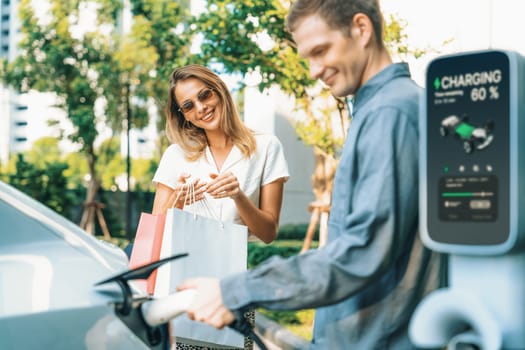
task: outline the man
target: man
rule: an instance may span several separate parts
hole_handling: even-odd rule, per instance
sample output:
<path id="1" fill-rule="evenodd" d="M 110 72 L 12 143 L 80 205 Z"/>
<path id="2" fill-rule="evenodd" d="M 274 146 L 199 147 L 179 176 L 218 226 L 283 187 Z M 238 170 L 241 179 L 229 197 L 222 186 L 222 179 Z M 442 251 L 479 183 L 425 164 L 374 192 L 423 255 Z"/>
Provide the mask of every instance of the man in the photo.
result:
<path id="1" fill-rule="evenodd" d="M 407 333 L 408 323 L 414 309 L 425 294 L 437 287 L 438 273 L 437 257 L 422 247 L 417 233 L 418 217 L 418 108 L 420 89 L 410 78 L 408 66 L 402 63 L 394 64 L 382 40 L 382 17 L 377 0 L 295 0 L 286 21 L 300 54 L 308 60 L 312 77 L 322 80 L 336 96 L 353 95 L 353 118 L 336 173 L 329 224 L 328 243 L 321 249 L 287 259 L 273 259 L 253 270 L 218 281 L 213 279 L 193 279 L 181 284 L 180 289 L 197 288 L 195 300 L 188 313 L 189 317 L 221 328 L 235 320 L 232 311 L 241 311 L 249 307 L 260 307 L 277 310 L 317 308 L 312 345 L 314 349 L 412 349 Z"/>

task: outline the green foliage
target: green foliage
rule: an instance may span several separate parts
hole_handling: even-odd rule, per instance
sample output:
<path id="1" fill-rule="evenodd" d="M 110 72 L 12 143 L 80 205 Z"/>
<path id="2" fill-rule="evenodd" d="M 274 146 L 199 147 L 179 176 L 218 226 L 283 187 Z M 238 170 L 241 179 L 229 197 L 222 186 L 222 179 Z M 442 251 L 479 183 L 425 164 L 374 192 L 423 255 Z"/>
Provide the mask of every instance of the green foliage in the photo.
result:
<path id="1" fill-rule="evenodd" d="M 87 181 L 86 175 L 90 174 L 89 173 L 88 164 L 86 157 L 86 155 L 82 153 L 73 152 L 65 155 L 63 160 L 70 166 L 64 171 L 64 175 L 68 178 L 68 188 L 72 188 L 83 187 L 86 185 Z"/>
<path id="2" fill-rule="evenodd" d="M 273 245 L 262 246 L 255 244 L 250 243 L 248 247 L 248 267 L 250 268 L 258 265 L 269 258 L 273 256 L 289 257 L 295 255 L 300 251 L 300 247 L 281 247 Z"/>
<path id="3" fill-rule="evenodd" d="M 250 242 L 248 245 L 248 265 L 250 268 L 258 265 L 273 256 L 279 256 L 285 258 L 298 254 L 302 247 L 306 225 L 300 224 L 298 225 L 287 225 L 282 227 L 279 231 L 278 239 L 269 244 L 266 244 L 258 242 Z"/>
<path id="4" fill-rule="evenodd" d="M 146 69 L 143 62 L 137 62 L 134 67 L 140 67 L 141 71 L 136 78 L 139 83 L 135 87 L 135 95 L 144 101 L 152 99 L 160 111 L 164 111 L 170 73 L 175 67 L 187 64 L 191 61 L 190 46 L 193 34 L 188 30 L 190 16 L 188 12 L 189 4 L 188 0 L 179 1 L 131 0 L 133 16 L 133 27 L 128 39 L 136 46 L 126 54 L 136 60 L 137 50 L 141 50 L 149 62 L 155 57 L 155 64 Z"/>
<path id="5" fill-rule="evenodd" d="M 58 140 L 53 137 L 44 137 L 39 139 L 34 142 L 31 149 L 27 152 L 25 156 L 27 161 L 33 164 L 36 168 L 43 169 L 45 168 L 47 163 L 48 164 L 57 162 L 61 162 L 62 156 L 58 144 Z"/>
<path id="6" fill-rule="evenodd" d="M 334 157 L 341 152 L 344 141 L 343 133 L 339 136 L 335 136 L 333 131 L 331 118 L 327 117 L 331 115 L 330 109 L 323 112 L 321 112 L 305 120 L 300 120 L 296 123 L 295 128 L 297 134 L 303 142 L 307 145 L 318 147 L 321 150 L 327 154 Z"/>
<path id="7" fill-rule="evenodd" d="M 104 189 L 110 189 L 115 186 L 117 177 L 126 173 L 126 166 L 120 151 L 120 138 L 110 138 L 101 143 L 99 147 L 99 155 L 97 171 L 100 175 L 101 187 Z"/>
<path id="8" fill-rule="evenodd" d="M 135 180 L 135 185 L 134 189 L 138 192 L 155 192 L 155 187 L 152 182 L 152 179 L 156 170 L 158 166 L 158 161 L 155 159 L 132 159 L 132 165 L 131 169 L 132 171 L 132 175 Z"/>
<path id="9" fill-rule="evenodd" d="M 281 241 L 284 240 L 303 240 L 305 236 L 309 224 L 304 223 L 297 224 L 285 224 L 280 226 L 279 229 L 277 240 Z M 318 235 L 318 231 L 317 229 L 314 239 L 317 239 Z"/>
<path id="10" fill-rule="evenodd" d="M 125 211 L 125 201 L 123 193 L 118 193 L 118 197 L 116 192 L 100 191 L 98 192 L 101 203 L 107 203 L 105 208 L 102 210 L 104 217 L 105 222 L 110 229 L 110 233 L 112 237 L 116 237 L 123 238 L 126 236 L 125 227 L 125 217 L 119 214 Z M 97 227 L 96 232 L 101 234 L 102 229 L 98 226 Z M 115 202 L 116 198 L 121 200 L 119 202 Z M 98 221 L 96 223 L 98 225 L 99 225 Z"/>
<path id="11" fill-rule="evenodd" d="M 74 196 L 64 190 L 67 184 L 67 180 L 62 172 L 68 167 L 66 163 L 57 161 L 52 163 L 45 163 L 40 167 L 33 163 L 26 161 L 23 154 L 18 154 L 15 165 L 15 171 L 7 175 L 8 181 L 11 185 L 25 193 L 59 213 L 67 217 L 69 216 L 71 207 L 76 204 Z"/>
<path id="12" fill-rule="evenodd" d="M 282 325 L 286 324 L 287 325 L 298 325 L 302 323 L 296 311 L 277 311 L 261 309 L 257 311 L 259 311 L 270 319 L 277 322 Z"/>
<path id="13" fill-rule="evenodd" d="M 406 21 L 391 14 L 386 18 L 384 30 L 384 40 L 388 49 L 393 56 L 402 60 L 406 60 L 410 55 L 416 58 L 420 58 L 431 50 L 427 48 L 413 48 L 409 46 L 408 36 L 405 31 L 407 25 Z"/>
<path id="14" fill-rule="evenodd" d="M 295 50 L 290 34 L 286 31 L 284 24 L 287 8 L 280 0 L 254 0 L 242 2 L 227 0 L 209 0 L 207 4 L 207 11 L 197 17 L 195 21 L 194 32 L 203 34 L 204 39 L 200 48 L 199 59 L 205 62 L 216 62 L 221 64 L 226 72 L 233 73 L 239 73 L 243 76 L 247 73 L 255 71 L 260 72 L 262 79 L 258 87 L 262 90 L 275 84 L 279 85 L 285 92 L 298 96 L 303 96 L 306 88 L 314 83 L 309 77 L 308 69 L 305 61 L 301 59 Z M 256 38 L 266 38 L 264 46 L 258 43 Z"/>
<path id="15" fill-rule="evenodd" d="M 80 189 L 83 187 L 72 183 L 68 177 L 67 174 L 71 166 L 61 154 L 58 145 L 58 139 L 51 137 L 45 137 L 35 141 L 32 148 L 24 153 L 17 154 L 16 157 L 12 157 L 5 170 L 5 181 L 66 217 L 72 220 L 75 214 L 71 209 L 82 202 L 80 196 L 86 193 Z"/>

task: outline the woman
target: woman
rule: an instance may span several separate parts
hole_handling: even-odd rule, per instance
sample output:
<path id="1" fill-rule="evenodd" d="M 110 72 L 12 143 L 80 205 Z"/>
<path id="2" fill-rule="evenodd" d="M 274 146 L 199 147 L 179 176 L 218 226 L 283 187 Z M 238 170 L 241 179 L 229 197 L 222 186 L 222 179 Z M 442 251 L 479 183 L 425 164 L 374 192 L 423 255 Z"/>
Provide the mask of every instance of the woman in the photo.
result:
<path id="1" fill-rule="evenodd" d="M 224 221 L 230 221 L 247 226 L 251 240 L 261 240 L 266 243 L 270 243 L 276 238 L 283 195 L 284 184 L 289 176 L 287 165 L 280 142 L 275 136 L 253 132 L 243 124 L 227 87 L 223 81 L 208 68 L 198 65 L 189 65 L 176 69 L 171 75 L 167 109 L 166 133 L 171 144 L 163 155 L 153 180 L 157 184 L 152 214 L 165 213 L 168 208 L 173 207 L 183 208 L 205 216 L 211 216 Z M 189 200 L 197 202 L 205 199 L 208 204 L 185 206 Z M 177 343 L 177 348 L 184 349 L 194 348 L 187 345 Z M 194 193 L 188 194 L 189 183 L 194 184 Z M 205 208 L 211 208 L 213 215 Z M 251 343 L 244 346 L 251 349 Z"/>

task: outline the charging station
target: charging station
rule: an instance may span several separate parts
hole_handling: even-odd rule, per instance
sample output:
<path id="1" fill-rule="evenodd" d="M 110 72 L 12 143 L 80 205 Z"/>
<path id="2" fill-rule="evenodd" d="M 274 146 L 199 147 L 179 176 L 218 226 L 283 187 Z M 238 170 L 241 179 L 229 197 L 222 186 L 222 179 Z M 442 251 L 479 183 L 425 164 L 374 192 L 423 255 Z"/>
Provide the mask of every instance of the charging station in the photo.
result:
<path id="1" fill-rule="evenodd" d="M 420 232 L 423 242 L 428 248 L 448 255 L 448 286 L 429 294 L 417 308 L 411 320 L 409 332 L 413 344 L 422 348 L 472 349 L 525 349 L 525 227 L 525 59 L 515 51 L 487 50 L 439 57 L 429 64 L 426 74 L 426 88 L 420 114 Z"/>

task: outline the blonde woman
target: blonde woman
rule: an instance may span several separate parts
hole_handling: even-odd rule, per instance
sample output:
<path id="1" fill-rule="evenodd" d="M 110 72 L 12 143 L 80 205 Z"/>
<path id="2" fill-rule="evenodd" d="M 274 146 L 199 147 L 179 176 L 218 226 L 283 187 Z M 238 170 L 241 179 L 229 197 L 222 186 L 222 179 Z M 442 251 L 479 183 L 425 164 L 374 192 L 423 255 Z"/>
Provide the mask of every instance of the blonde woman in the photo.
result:
<path id="1" fill-rule="evenodd" d="M 171 144 L 164 153 L 153 180 L 156 185 L 156 191 L 152 214 L 165 213 L 168 207 L 189 208 L 184 205 L 189 182 L 195 184 L 194 189 L 195 200 L 199 201 L 206 197 L 207 206 L 193 205 L 188 210 L 196 211 L 200 215 L 211 216 L 206 207 L 211 207 L 214 212 L 222 221 L 230 221 L 247 226 L 251 240 L 260 240 L 266 243 L 272 242 L 277 236 L 284 184 L 289 176 L 287 165 L 280 141 L 273 135 L 258 133 L 251 130 L 243 124 L 227 86 L 212 70 L 200 65 L 189 65 L 176 69 L 171 75 L 167 109 L 166 133 Z M 195 349 L 196 347 L 184 344 L 177 343 L 177 349 Z M 246 342 L 245 348 L 252 348 L 252 343 Z"/>

